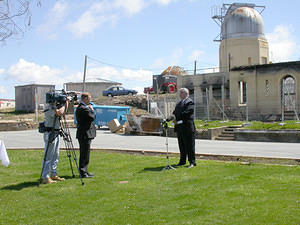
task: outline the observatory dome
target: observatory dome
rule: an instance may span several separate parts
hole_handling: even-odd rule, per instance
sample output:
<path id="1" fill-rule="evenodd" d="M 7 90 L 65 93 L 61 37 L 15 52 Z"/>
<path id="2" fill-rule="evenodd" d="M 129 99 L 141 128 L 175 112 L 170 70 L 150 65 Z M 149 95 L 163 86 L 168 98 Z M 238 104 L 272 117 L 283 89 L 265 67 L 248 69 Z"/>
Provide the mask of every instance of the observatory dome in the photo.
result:
<path id="1" fill-rule="evenodd" d="M 224 21 L 222 24 L 221 31 L 222 39 L 237 38 L 252 37 L 265 38 L 264 33 L 264 23 L 262 17 L 259 12 L 257 12 L 254 8 L 248 7 L 239 7 L 237 8 L 228 10 L 225 16 Z"/>

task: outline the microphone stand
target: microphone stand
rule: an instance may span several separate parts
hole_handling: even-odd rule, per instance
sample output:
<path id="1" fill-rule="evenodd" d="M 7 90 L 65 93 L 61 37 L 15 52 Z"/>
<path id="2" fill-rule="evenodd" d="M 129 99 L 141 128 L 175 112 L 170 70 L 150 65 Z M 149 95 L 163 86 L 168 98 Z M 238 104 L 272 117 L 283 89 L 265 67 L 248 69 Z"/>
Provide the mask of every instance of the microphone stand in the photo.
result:
<path id="1" fill-rule="evenodd" d="M 168 138 L 168 123 L 165 121 L 163 124 L 163 128 L 165 129 L 166 135 L 166 141 L 165 143 L 166 147 L 166 151 L 167 155 L 166 153 L 167 166 L 162 169 L 162 171 L 169 170 L 176 170 L 176 168 L 175 168 L 170 165 L 169 156 Z"/>

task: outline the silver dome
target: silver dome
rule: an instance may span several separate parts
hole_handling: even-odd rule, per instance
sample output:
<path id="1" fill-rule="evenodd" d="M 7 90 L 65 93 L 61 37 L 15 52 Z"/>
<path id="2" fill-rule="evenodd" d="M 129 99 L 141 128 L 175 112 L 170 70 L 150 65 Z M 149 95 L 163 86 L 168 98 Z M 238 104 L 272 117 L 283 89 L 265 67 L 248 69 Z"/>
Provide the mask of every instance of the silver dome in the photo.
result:
<path id="1" fill-rule="evenodd" d="M 225 16 L 224 21 L 222 24 L 221 31 L 221 38 L 224 39 L 234 38 L 253 37 L 265 38 L 264 33 L 264 23 L 262 17 L 259 12 L 257 12 L 254 8 L 246 7 L 230 7 L 227 12 Z"/>

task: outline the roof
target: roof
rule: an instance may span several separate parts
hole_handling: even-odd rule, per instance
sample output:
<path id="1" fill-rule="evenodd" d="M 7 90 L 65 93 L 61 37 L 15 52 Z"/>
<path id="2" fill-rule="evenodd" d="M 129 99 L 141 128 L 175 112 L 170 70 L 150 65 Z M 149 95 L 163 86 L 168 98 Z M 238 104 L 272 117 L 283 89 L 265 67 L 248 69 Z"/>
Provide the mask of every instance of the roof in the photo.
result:
<path id="1" fill-rule="evenodd" d="M 86 79 L 85 83 L 105 83 L 118 84 L 122 84 L 118 82 L 117 82 L 104 79 L 100 78 L 90 78 Z M 81 84 L 84 82 L 66 82 L 68 83 L 64 83 L 67 84 Z"/>
<path id="2" fill-rule="evenodd" d="M 55 87 L 55 85 L 51 84 L 28 84 L 24 85 L 18 85 L 14 87 L 16 88 L 17 87 L 21 87 L 34 86 L 38 86 L 51 87 Z"/>
<path id="3" fill-rule="evenodd" d="M 277 68 L 275 69 L 288 68 L 295 68 L 300 70 L 300 61 L 291 61 L 289 62 L 283 62 L 277 63 L 263 64 L 255 65 L 243 66 L 232 68 L 231 71 L 240 71 L 251 70 L 263 68 L 268 69 L 272 69 Z"/>
<path id="4" fill-rule="evenodd" d="M 239 7 L 233 4 L 228 10 L 222 24 L 221 31 L 223 39 L 235 38 L 248 37 L 254 37 L 265 38 L 264 33 L 264 23 L 262 17 L 259 12 L 252 7 L 247 6 Z"/>
<path id="5" fill-rule="evenodd" d="M 0 99 L 0 101 L 16 101 L 13 99 Z"/>

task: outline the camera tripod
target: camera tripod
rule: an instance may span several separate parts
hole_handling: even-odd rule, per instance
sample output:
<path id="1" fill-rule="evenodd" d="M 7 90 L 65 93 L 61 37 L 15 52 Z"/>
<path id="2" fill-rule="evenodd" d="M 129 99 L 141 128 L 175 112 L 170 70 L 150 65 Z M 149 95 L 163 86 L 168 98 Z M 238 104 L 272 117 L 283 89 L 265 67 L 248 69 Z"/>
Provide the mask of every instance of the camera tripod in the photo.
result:
<path id="1" fill-rule="evenodd" d="M 73 163 L 71 157 L 73 157 L 77 170 L 78 171 L 81 183 L 83 186 L 85 185 L 81 176 L 78 165 L 77 158 L 74 148 L 74 147 L 70 133 L 69 126 L 68 128 L 67 123 L 64 115 L 61 117 L 57 117 L 59 116 L 55 115 L 54 122 L 52 128 L 48 137 L 48 140 L 46 148 L 44 155 L 42 170 L 38 184 L 38 186 L 41 184 L 43 172 L 49 148 L 50 143 L 52 143 L 57 137 L 59 135 L 63 138 L 65 145 L 65 147 L 69 161 L 72 174 L 72 177 L 75 178 L 74 170 L 73 167 Z M 60 126 L 61 127 L 59 131 L 56 131 L 55 128 L 56 122 L 59 118 Z"/>
<path id="2" fill-rule="evenodd" d="M 75 178 L 74 169 L 73 171 L 73 166 L 71 158 L 72 156 L 75 163 L 76 167 L 76 168 L 79 174 L 80 180 L 83 187 L 85 185 L 82 178 L 79 168 L 77 158 L 74 147 L 72 139 L 69 128 L 66 121 L 65 116 L 64 114 L 60 119 L 61 128 L 60 133 L 60 134 L 63 138 L 65 145 L 66 152 L 69 159 L 70 166 L 72 173 L 72 177 Z"/>
<path id="3" fill-rule="evenodd" d="M 170 164 L 169 157 L 169 153 L 168 138 L 168 124 L 165 120 L 162 125 L 165 130 L 166 136 L 165 146 L 166 144 L 166 154 L 167 166 L 162 169 L 162 171 L 169 170 L 176 170 L 176 168 L 172 167 Z"/>

